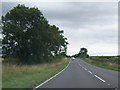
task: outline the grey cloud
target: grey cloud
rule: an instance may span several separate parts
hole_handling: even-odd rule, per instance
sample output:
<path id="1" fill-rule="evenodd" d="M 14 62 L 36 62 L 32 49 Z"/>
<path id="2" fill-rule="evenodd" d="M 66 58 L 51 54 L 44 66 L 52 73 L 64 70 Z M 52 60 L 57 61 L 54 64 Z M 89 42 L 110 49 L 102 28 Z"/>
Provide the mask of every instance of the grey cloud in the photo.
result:
<path id="1" fill-rule="evenodd" d="M 116 15 L 117 11 L 116 8 L 116 4 L 108 3 L 76 3 L 78 2 L 73 3 L 69 2 L 70 3 L 38 3 L 40 4 L 36 3 L 35 3 L 32 5 L 32 3 L 23 3 L 29 6 L 33 6 L 38 5 L 35 7 L 37 7 L 42 11 L 46 18 L 48 18 L 49 21 L 57 22 L 57 24 L 60 24 L 64 22 L 65 24 L 63 25 L 70 26 L 81 27 L 85 26 L 89 24 L 101 24 L 99 25 L 109 23 L 111 20 L 111 16 Z M 3 3 L 3 14 L 12 7 L 18 4 L 16 3 Z M 109 22 L 102 22 L 104 21 L 108 20 L 107 21 Z"/>
<path id="2" fill-rule="evenodd" d="M 45 11 L 44 13 L 46 16 L 47 17 L 51 20 L 59 20 L 59 22 L 63 22 L 64 20 L 65 26 L 67 23 L 69 27 L 70 24 L 70 27 L 72 23 L 73 26 L 78 26 L 79 23 L 79 26 L 87 25 L 88 24 L 93 24 L 91 23 L 96 24 L 94 23 L 99 24 L 104 24 L 107 22 L 102 22 L 104 21 L 102 20 L 107 21 L 105 20 L 110 21 L 111 16 L 116 15 L 117 12 L 115 4 L 109 3 L 86 3 L 88 4 L 84 3 L 67 3 L 66 6 L 60 7 L 62 9 L 57 10 L 53 10 Z M 54 9 L 54 4 L 53 7 Z M 109 23 L 108 21 L 107 23 Z"/>

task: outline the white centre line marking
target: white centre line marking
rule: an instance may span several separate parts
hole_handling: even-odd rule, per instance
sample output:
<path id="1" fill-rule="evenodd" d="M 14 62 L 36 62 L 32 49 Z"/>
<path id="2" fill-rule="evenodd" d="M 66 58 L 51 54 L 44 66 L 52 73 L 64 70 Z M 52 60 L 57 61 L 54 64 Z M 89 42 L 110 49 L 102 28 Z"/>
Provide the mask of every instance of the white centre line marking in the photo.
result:
<path id="1" fill-rule="evenodd" d="M 109 85 L 111 84 L 106 84 Z"/>
<path id="2" fill-rule="evenodd" d="M 84 67 L 81 68 L 86 69 Z"/>
<path id="3" fill-rule="evenodd" d="M 93 73 L 91 71 L 87 71 L 91 74 Z"/>
<path id="4" fill-rule="evenodd" d="M 78 65 L 80 66 L 87 71 L 87 69 L 80 64 Z"/>
<path id="5" fill-rule="evenodd" d="M 80 67 L 84 68 L 80 63 L 79 66 L 82 66 Z"/>
<path id="6" fill-rule="evenodd" d="M 84 69 L 83 65 L 82 68 Z"/>
<path id="7" fill-rule="evenodd" d="M 96 75 L 95 75 L 94 76 L 103 82 L 107 82 L 98 76 Z M 78 65 L 80 66 L 87 71 L 88 70 L 80 64 Z M 90 71 L 88 71 L 90 74 L 94 74 Z M 106 84 L 109 85 L 111 84 Z M 117 90 L 117 89 L 116 88 L 116 90 Z"/>
<path id="8" fill-rule="evenodd" d="M 86 69 L 84 67 L 81 68 Z"/>
<path id="9" fill-rule="evenodd" d="M 105 82 L 107 82 L 96 75 L 93 75 L 96 77 L 102 81 Z"/>

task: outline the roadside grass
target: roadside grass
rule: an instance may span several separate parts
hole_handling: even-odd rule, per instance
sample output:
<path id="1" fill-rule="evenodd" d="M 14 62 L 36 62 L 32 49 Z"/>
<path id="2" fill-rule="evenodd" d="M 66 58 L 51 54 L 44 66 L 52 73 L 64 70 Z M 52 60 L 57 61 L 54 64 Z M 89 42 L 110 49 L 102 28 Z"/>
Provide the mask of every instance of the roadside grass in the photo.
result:
<path id="1" fill-rule="evenodd" d="M 59 60 L 51 62 L 51 63 L 40 64 L 38 65 L 19 65 L 5 64 L 6 65 L 3 64 L 3 70 L 2 79 L 3 77 L 2 86 L 3 84 L 2 88 L 33 88 L 38 85 L 40 84 L 54 75 L 60 71 L 64 68 L 65 68 L 69 61 L 68 58 L 64 58 L 64 59 Z"/>
<path id="2" fill-rule="evenodd" d="M 89 58 L 82 58 L 80 59 L 92 65 L 97 66 L 102 68 L 111 69 L 109 70 L 119 71 L 120 73 L 120 66 L 117 60 L 116 59 L 111 61 L 112 60 L 107 59 L 107 60 L 102 57 L 104 56 L 100 56 L 103 58 L 101 60 L 100 57 L 95 56 L 95 59 Z M 112 59 L 116 57 L 111 57 Z M 98 58 L 100 59 L 97 59 Z"/>

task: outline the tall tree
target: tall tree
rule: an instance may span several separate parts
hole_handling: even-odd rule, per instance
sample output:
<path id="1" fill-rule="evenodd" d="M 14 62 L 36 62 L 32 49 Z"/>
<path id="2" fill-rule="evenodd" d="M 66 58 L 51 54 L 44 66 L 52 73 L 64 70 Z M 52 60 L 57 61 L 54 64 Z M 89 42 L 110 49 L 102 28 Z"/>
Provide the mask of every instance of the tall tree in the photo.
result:
<path id="1" fill-rule="evenodd" d="M 47 61 L 50 56 L 55 56 L 53 55 L 59 54 L 64 51 L 66 51 L 66 47 L 68 43 L 66 42 L 66 38 L 64 38 L 62 30 L 58 30 L 60 29 L 54 25 L 53 26 L 48 24 L 48 22 L 41 12 L 38 8 L 32 8 L 26 7 L 23 5 L 18 5 L 11 10 L 4 16 L 2 16 L 2 21 L 3 27 L 2 25 L 3 33 L 3 43 L 2 41 L 3 47 L 3 57 L 13 57 L 17 58 L 22 62 L 28 63 L 29 62 L 39 62 L 45 60 Z"/>

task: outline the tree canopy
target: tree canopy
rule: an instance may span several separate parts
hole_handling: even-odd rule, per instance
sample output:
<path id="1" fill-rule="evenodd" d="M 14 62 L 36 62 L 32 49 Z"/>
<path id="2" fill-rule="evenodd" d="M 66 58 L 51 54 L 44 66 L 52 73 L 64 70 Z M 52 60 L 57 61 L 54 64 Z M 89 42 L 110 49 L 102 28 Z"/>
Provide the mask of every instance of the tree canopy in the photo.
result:
<path id="1" fill-rule="evenodd" d="M 62 54 L 66 54 L 67 44 L 69 44 L 65 41 L 68 39 L 64 37 L 63 34 L 63 30 L 61 30 L 57 27 L 54 25 L 50 25 L 46 19 L 38 8 L 31 8 L 27 7 L 24 5 L 18 5 L 11 10 L 4 16 L 2 16 L 2 20 L 3 38 L 3 42 L 2 40 L 3 48 L 2 46 L 3 51 L 2 53 L 4 58 L 10 57 L 14 57 L 19 59 L 20 61 L 25 63 L 32 62 L 37 62 L 48 61 L 52 60 L 49 58 Z"/>

